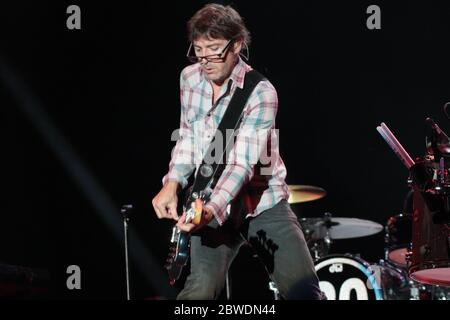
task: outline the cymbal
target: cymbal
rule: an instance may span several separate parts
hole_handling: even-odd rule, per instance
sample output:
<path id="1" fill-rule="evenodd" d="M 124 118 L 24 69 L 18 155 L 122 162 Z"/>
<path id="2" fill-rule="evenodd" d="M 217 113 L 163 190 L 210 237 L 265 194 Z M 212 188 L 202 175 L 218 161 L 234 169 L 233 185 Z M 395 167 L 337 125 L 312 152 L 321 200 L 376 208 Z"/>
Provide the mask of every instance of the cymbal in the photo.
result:
<path id="1" fill-rule="evenodd" d="M 323 189 L 315 186 L 307 185 L 288 185 L 288 187 L 290 194 L 288 201 L 290 203 L 301 203 L 316 200 L 321 198 L 326 195 L 326 191 Z"/>
<path id="2" fill-rule="evenodd" d="M 332 239 L 346 239 L 362 237 L 373 235 L 383 230 L 383 226 L 373 221 L 354 218 L 344 218 L 332 218 L 328 219 L 322 218 L 302 218 L 300 221 L 305 232 L 305 233 L 312 237 L 312 239 L 323 239 L 327 234 Z"/>

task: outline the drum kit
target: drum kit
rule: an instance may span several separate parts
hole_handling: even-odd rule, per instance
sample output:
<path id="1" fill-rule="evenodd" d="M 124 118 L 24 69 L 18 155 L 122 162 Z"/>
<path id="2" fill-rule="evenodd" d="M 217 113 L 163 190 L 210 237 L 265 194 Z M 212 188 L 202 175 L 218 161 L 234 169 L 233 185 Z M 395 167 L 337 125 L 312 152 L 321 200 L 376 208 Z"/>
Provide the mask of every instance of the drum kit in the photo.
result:
<path id="1" fill-rule="evenodd" d="M 321 289 L 329 300 L 450 300 L 450 278 L 449 243 L 450 229 L 447 225 L 438 227 L 439 236 L 432 232 L 425 214 L 421 218 L 417 218 L 418 209 L 413 213 L 404 213 L 392 216 L 387 221 L 384 226 L 373 221 L 353 218 L 333 217 L 329 212 L 318 218 L 299 218 L 310 251 L 313 258 Z M 375 263 L 369 263 L 358 255 L 346 253 L 342 254 L 330 254 L 330 249 L 334 240 L 367 237 L 384 231 L 385 235 L 384 258 Z M 288 202 L 292 204 L 317 200 L 326 196 L 326 191 L 318 187 L 307 185 L 289 185 L 290 196 Z M 422 203 L 418 195 L 414 194 L 415 207 Z"/>

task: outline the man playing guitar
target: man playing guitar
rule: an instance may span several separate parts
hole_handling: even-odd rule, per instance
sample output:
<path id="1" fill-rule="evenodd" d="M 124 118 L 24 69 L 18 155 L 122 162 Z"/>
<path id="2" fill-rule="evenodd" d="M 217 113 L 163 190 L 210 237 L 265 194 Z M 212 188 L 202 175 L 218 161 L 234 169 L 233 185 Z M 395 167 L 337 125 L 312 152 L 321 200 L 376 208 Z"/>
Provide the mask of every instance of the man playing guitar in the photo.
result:
<path id="1" fill-rule="evenodd" d="M 202 215 L 195 221 L 186 222 L 186 214 L 179 216 L 177 212 L 177 190 L 186 188 L 189 175 L 198 170 L 201 163 L 236 89 L 244 86 L 246 74 L 252 69 L 239 55 L 249 46 L 250 36 L 241 17 L 232 7 L 209 3 L 195 14 L 188 23 L 188 33 L 191 44 L 187 56 L 193 64 L 182 70 L 180 80 L 181 107 L 180 136 L 174 148 L 167 175 L 163 179 L 163 186 L 152 202 L 158 218 L 175 219 L 178 230 L 191 235 L 190 251 L 191 269 L 183 290 L 178 295 L 177 299 L 217 299 L 224 287 L 226 274 L 241 245 L 246 241 L 256 250 L 283 298 L 302 299 L 322 299 L 322 295 L 311 256 L 298 221 L 288 202 L 289 193 L 285 180 L 287 172 L 279 153 L 275 124 L 278 102 L 276 90 L 268 80 L 264 79 L 258 83 L 245 104 L 238 132 L 221 174 L 201 209 Z M 270 168 L 261 164 L 261 145 L 270 150 Z M 236 203 L 238 198 L 242 205 L 240 211 L 227 210 L 229 204 Z"/>

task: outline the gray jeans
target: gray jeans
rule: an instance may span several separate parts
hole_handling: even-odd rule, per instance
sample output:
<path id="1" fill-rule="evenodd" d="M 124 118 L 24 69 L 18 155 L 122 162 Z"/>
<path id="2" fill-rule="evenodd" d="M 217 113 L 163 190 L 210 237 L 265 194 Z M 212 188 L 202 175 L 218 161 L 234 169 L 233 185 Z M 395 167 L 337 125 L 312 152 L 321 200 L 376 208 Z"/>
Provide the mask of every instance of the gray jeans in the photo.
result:
<path id="1" fill-rule="evenodd" d="M 224 288 L 226 274 L 241 245 L 247 241 L 254 249 L 264 264 L 270 277 L 275 283 L 282 297 L 286 299 L 306 299 L 310 300 L 323 298 L 315 271 L 314 265 L 298 220 L 286 200 L 282 200 L 272 208 L 262 212 L 258 217 L 247 219 L 239 225 L 229 220 L 221 226 L 214 220 L 191 237 L 191 272 L 186 281 L 184 288 L 179 294 L 177 299 L 196 299 L 200 300 L 217 299 Z"/>

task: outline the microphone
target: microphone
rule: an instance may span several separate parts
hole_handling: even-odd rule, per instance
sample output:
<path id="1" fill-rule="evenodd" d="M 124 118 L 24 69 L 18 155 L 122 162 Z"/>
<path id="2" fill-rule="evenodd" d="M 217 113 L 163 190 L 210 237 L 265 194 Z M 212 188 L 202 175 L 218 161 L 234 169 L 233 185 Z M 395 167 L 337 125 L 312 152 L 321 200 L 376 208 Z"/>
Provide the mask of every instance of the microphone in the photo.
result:
<path id="1" fill-rule="evenodd" d="M 427 116 L 426 121 L 429 123 L 433 130 L 435 130 L 438 135 L 439 135 L 443 134 L 448 140 L 448 137 L 440 128 L 435 122 L 432 118 L 428 117 Z"/>
<path id="2" fill-rule="evenodd" d="M 450 139 L 442 129 L 437 125 L 433 119 L 428 117 L 427 119 L 426 117 L 426 121 L 431 127 L 432 131 L 431 144 L 430 146 L 432 150 L 430 150 L 432 154 L 444 156 L 450 156 Z"/>

